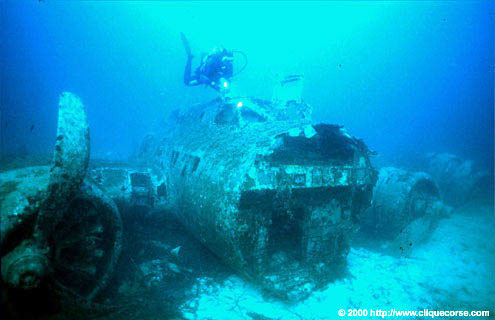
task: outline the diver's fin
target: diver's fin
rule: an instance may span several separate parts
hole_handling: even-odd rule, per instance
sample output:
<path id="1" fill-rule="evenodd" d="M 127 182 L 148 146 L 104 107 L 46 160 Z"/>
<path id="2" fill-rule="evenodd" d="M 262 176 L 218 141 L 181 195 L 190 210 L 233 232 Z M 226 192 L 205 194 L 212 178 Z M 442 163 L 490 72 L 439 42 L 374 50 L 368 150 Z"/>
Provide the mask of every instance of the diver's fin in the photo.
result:
<path id="1" fill-rule="evenodd" d="M 183 45 L 188 56 L 189 57 L 191 57 L 192 56 L 191 51 L 188 40 L 187 39 L 184 34 L 185 33 L 180 32 L 181 37 L 183 44 Z"/>

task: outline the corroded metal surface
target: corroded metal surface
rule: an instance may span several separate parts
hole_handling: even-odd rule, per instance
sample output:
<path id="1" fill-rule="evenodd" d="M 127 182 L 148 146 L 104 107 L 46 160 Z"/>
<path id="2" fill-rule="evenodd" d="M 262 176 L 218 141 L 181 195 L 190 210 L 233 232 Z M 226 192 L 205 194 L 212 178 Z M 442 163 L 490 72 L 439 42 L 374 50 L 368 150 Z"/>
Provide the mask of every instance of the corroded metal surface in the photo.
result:
<path id="1" fill-rule="evenodd" d="M 40 286 L 40 282 L 47 277 L 50 269 L 50 265 L 48 260 L 47 251 L 41 248 L 30 239 L 24 241 L 13 250 L 2 257 L 2 278 L 4 282 L 13 287 L 24 290 L 34 289 Z"/>
<path id="2" fill-rule="evenodd" d="M 1 240 L 2 258 L 2 279 L 8 288 L 29 290 L 36 289 L 44 281 L 54 282 L 61 293 L 79 297 L 84 300 L 91 300 L 106 284 L 117 262 L 121 247 L 122 225 L 117 207 L 114 202 L 89 180 L 84 181 L 89 160 L 89 131 L 84 107 L 79 98 L 69 93 L 65 93 L 60 97 L 57 137 L 52 166 L 29 167 L 0 173 L 0 196 L 2 208 Z"/>
<path id="3" fill-rule="evenodd" d="M 92 183 L 85 180 L 81 192 L 70 200 L 68 204 L 68 210 L 62 214 L 62 219 L 58 221 L 54 227 L 55 231 L 49 236 L 48 242 L 52 252 L 51 256 L 54 280 L 63 290 L 70 291 L 89 300 L 93 299 L 107 283 L 116 265 L 122 246 L 122 224 L 119 212 L 113 200 L 107 196 L 104 192 Z"/>
<path id="4" fill-rule="evenodd" d="M 1 213 L 1 232 L 2 254 L 8 250 L 19 244 L 21 240 L 16 240 L 14 233 L 23 227 L 23 224 L 28 224 L 32 227 L 33 226 L 43 201 L 47 196 L 47 187 L 49 183 L 49 167 L 45 166 L 31 167 L 13 170 L 0 173 L 0 191 Z M 28 232 L 33 233 L 32 229 Z"/>
<path id="5" fill-rule="evenodd" d="M 366 210 L 363 216 L 363 229 L 377 236 L 389 239 L 395 239 L 409 232 L 408 227 L 418 223 L 414 221 L 420 221 L 423 226 L 429 226 L 432 221 L 445 214 L 448 210 L 440 200 L 440 193 L 436 184 L 430 176 L 423 172 L 411 172 L 401 169 L 390 167 L 380 168 L 378 179 L 373 191 L 373 199 L 371 207 Z"/>
<path id="6" fill-rule="evenodd" d="M 50 170 L 50 174 L 47 197 L 44 201 L 43 207 L 38 217 L 37 228 L 36 233 L 46 233 L 39 238 L 44 238 L 53 231 L 54 222 L 60 219 L 59 213 L 64 212 L 67 208 L 67 199 L 74 197 L 77 193 L 84 179 L 88 165 L 90 148 L 89 127 L 84 106 L 79 98 L 70 92 L 65 92 L 60 96 L 57 134 L 53 162 Z"/>
<path id="7" fill-rule="evenodd" d="M 165 202 L 166 192 L 165 185 L 151 168 L 144 166 L 131 166 L 128 164 L 100 160 L 91 164 L 88 170 L 88 178 L 96 185 L 103 189 L 106 196 L 112 199 L 116 202 L 118 206 L 127 208 L 160 209 L 166 208 Z"/>
<path id="8" fill-rule="evenodd" d="M 247 277 L 255 280 L 276 293 L 290 299 L 299 299 L 314 287 L 322 284 L 345 258 L 348 248 L 348 238 L 355 228 L 360 214 L 369 204 L 376 175 L 369 162 L 369 151 L 361 141 L 351 136 L 342 127 L 326 124 L 313 125 L 303 112 L 296 111 L 309 109 L 306 104 L 293 104 L 288 108 L 257 99 L 242 98 L 224 102 L 219 100 L 193 108 L 176 119 L 165 135 L 159 137 L 157 147 L 142 157 L 153 160 L 154 181 L 162 187 L 163 200 L 158 199 L 155 204 L 169 206 L 189 230 L 229 265 Z"/>

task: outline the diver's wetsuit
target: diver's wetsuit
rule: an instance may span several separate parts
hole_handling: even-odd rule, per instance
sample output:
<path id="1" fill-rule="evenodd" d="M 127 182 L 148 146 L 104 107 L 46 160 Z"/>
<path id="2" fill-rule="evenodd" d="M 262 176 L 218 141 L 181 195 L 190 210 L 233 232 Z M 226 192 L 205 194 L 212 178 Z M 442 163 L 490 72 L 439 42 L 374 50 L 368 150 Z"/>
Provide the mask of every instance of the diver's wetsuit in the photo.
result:
<path id="1" fill-rule="evenodd" d="M 224 48 L 216 49 L 204 58 L 199 67 L 195 71 L 193 76 L 191 73 L 191 68 L 193 56 L 188 54 L 187 60 L 184 73 L 184 83 L 188 86 L 196 86 L 201 84 L 205 84 L 210 86 L 219 91 L 219 80 L 222 78 L 228 79 L 232 77 L 233 73 L 233 54 Z"/>

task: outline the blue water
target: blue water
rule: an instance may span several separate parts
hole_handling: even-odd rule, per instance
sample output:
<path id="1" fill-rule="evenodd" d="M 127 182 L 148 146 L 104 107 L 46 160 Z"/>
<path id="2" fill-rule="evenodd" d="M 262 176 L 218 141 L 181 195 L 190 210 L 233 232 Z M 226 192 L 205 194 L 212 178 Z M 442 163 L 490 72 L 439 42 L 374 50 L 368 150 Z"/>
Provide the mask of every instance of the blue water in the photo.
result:
<path id="1" fill-rule="evenodd" d="M 494 172 L 494 153 L 495 1 L 295 2 L 169 2 L 13 0 L 0 1 L 1 94 L 0 99 L 0 156 L 51 155 L 56 137 L 58 98 L 63 91 L 70 91 L 80 97 L 87 109 L 91 138 L 91 158 L 127 160 L 147 134 L 160 131 L 175 109 L 185 110 L 196 103 L 203 103 L 218 97 L 218 93 L 204 86 L 186 87 L 182 81 L 186 57 L 179 32 L 188 36 L 194 56 L 194 68 L 202 55 L 218 45 L 243 52 L 247 57 L 247 67 L 232 80 L 245 95 L 269 100 L 279 77 L 291 74 L 304 74 L 303 100 L 313 107 L 313 121 L 344 125 L 352 135 L 362 139 L 371 150 L 377 151 L 376 164 L 424 170 L 419 161 L 429 152 L 447 152 L 472 161 L 486 172 Z M 432 306 L 464 310 L 494 310 L 495 243 L 493 239 L 493 202 L 479 206 L 456 208 L 453 214 L 440 221 L 425 244 L 414 248 L 414 257 L 409 260 L 382 253 L 383 247 L 352 246 L 348 258 L 348 275 L 313 295 L 304 303 L 289 307 L 268 299 L 242 279 L 232 275 L 226 282 L 203 286 L 204 292 L 198 295 L 196 315 L 202 319 L 235 319 L 230 301 L 238 298 L 238 319 L 249 319 L 245 314 L 264 314 L 267 319 L 311 319 L 315 313 L 322 319 L 334 319 L 338 308 L 401 307 L 417 308 Z M 244 63 L 236 60 L 235 69 Z"/>
<path id="2" fill-rule="evenodd" d="M 244 51 L 248 57 L 248 66 L 235 80 L 247 95 L 269 98 L 278 75 L 299 73 L 305 76 L 304 100 L 314 107 L 314 120 L 341 124 L 386 158 L 391 160 L 434 151 L 446 151 L 493 166 L 494 96 L 494 2 L 377 2 L 325 3 L 273 2 L 237 3 L 79 2 L 53 1 L 2 1 L 1 6 L 2 97 L 1 153 L 14 153 L 20 149 L 30 153 L 44 153 L 52 148 L 56 125 L 57 100 L 61 91 L 72 91 L 79 95 L 87 106 L 90 123 L 93 155 L 125 159 L 146 133 L 158 130 L 173 109 L 208 100 L 216 96 L 211 89 L 200 87 L 186 88 L 181 81 L 186 58 L 178 32 L 184 32 L 189 38 L 197 63 L 200 55 L 217 45 Z"/>

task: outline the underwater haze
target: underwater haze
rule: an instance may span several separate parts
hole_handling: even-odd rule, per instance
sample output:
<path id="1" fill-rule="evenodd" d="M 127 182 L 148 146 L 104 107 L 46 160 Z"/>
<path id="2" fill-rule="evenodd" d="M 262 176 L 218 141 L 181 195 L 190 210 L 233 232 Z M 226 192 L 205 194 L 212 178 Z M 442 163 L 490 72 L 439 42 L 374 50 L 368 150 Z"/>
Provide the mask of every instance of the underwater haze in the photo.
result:
<path id="1" fill-rule="evenodd" d="M 436 318 L 493 319 L 495 312 L 494 98 L 495 90 L 495 1 L 100 1 L 0 0 L 0 127 L 1 299 L 0 317 L 7 319 L 331 320 L 347 316 L 363 319 L 415 319 Z M 191 50 L 193 74 L 187 71 Z"/>
<path id="2" fill-rule="evenodd" d="M 179 35 L 182 31 L 189 39 L 197 65 L 200 55 L 219 45 L 244 52 L 248 58 L 248 66 L 234 79 L 246 95 L 270 98 L 277 79 L 283 74 L 304 74 L 303 99 L 314 107 L 314 120 L 343 125 L 386 159 L 395 160 L 400 153 L 404 158 L 428 152 L 447 151 L 493 166 L 494 102 L 494 7 L 493 1 L 383 2 L 204 2 L 48 1 L 2 1 L 2 96 L 2 153 L 43 153 L 52 148 L 57 108 L 57 97 L 63 91 L 72 91 L 81 96 L 88 110 L 91 132 L 93 157 L 126 158 L 144 135 L 159 129 L 172 110 L 210 99 L 216 95 L 210 88 L 183 86 L 182 77 L 186 56 Z"/>

